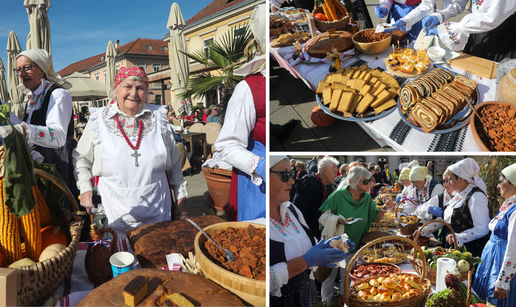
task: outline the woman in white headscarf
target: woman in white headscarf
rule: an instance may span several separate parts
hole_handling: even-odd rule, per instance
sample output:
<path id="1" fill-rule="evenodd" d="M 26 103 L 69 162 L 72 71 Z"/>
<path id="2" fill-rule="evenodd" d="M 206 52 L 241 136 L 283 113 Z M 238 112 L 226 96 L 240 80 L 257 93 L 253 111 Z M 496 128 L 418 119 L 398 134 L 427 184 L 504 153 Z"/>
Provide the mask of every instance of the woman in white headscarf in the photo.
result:
<path id="1" fill-rule="evenodd" d="M 491 236 L 482 253 L 482 260 L 477 269 L 473 285 L 475 291 L 482 299 L 487 297 L 487 301 L 492 303 L 500 307 L 514 306 L 516 299 L 516 279 L 513 278 L 516 271 L 516 232 L 516 190 L 516 163 L 504 168 L 499 176 L 499 182 L 500 196 L 505 199 L 497 215 L 493 218 L 489 224 L 489 228 L 492 232 Z"/>
<path id="2" fill-rule="evenodd" d="M 428 170 L 425 166 L 421 166 L 417 165 L 417 166 L 412 167 L 410 172 L 409 177 L 410 182 L 413 187 L 409 193 L 408 198 L 413 201 L 405 201 L 404 207 L 404 211 L 410 214 L 414 212 L 417 207 L 425 203 L 433 197 L 444 191 L 443 187 L 438 181 L 434 179 L 428 174 Z"/>
<path id="3" fill-rule="evenodd" d="M 480 256 L 483 248 L 488 238 L 487 237 L 489 230 L 488 226 L 490 221 L 489 214 L 486 186 L 482 179 L 477 175 L 480 168 L 477 162 L 471 158 L 467 158 L 448 167 L 444 174 L 449 178 L 450 185 L 453 187 L 454 195 L 443 212 L 440 208 L 434 206 L 429 208 L 429 212 L 437 217 L 442 217 L 445 222 L 450 224 L 456 235 L 459 247 L 465 245 L 467 250 L 475 256 Z M 443 226 L 442 224 L 434 224 L 426 227 L 421 231 L 421 235 L 426 236 Z M 447 228 L 443 228 L 446 235 L 446 247 L 454 246 L 453 237 Z"/>
<path id="4" fill-rule="evenodd" d="M 32 49 L 21 52 L 16 58 L 16 71 L 22 82 L 18 87 L 20 91 L 28 95 L 28 105 L 21 124 L 18 129 L 22 131 L 32 150 L 33 155 L 36 161 L 55 165 L 65 184 L 71 189 L 73 194 L 78 195 L 73 174 L 73 167 L 71 161 L 71 154 L 77 143 L 74 137 L 73 115 L 72 113 L 73 107 L 71 95 L 65 90 L 70 88 L 71 84 L 54 71 L 52 61 L 46 50 L 40 49 Z M 0 137 L 4 137 L 11 133 L 9 125 L 0 129 Z"/>
<path id="5" fill-rule="evenodd" d="M 265 203 L 265 181 L 266 107 L 266 54 L 265 50 L 266 42 L 266 8 L 264 4 L 255 7 L 250 20 L 250 27 L 261 51 L 250 61 L 242 67 L 236 70 L 233 74 L 245 76 L 244 80 L 238 83 L 228 103 L 224 124 L 215 143 L 216 152 L 213 157 L 214 162 L 221 161 L 229 164 L 233 167 L 233 171 L 228 209 L 228 220 L 245 221 L 265 217 L 266 208 Z"/>

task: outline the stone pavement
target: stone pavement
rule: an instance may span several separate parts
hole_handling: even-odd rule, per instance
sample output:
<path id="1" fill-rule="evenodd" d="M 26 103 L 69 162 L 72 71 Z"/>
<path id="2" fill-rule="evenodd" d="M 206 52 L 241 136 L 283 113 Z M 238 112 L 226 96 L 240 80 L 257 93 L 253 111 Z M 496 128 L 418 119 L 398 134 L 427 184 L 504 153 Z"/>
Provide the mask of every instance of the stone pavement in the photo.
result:
<path id="1" fill-rule="evenodd" d="M 312 109 L 316 106 L 315 93 L 311 90 L 299 79 L 294 78 L 287 70 L 280 68 L 276 61 L 271 56 L 270 67 L 270 123 L 282 125 L 293 119 L 300 121 L 287 139 L 281 143 L 270 137 L 270 151 L 376 151 L 385 152 L 394 150 L 389 147 L 382 148 L 356 123 L 338 120 L 328 127 L 323 128 L 314 125 L 310 118 Z M 370 15 L 374 25 L 384 21 L 375 16 L 374 9 L 379 0 L 365 0 Z M 465 12 L 451 19 L 451 21 L 460 21 L 465 14 L 470 12 L 466 10 Z M 436 7 L 440 9 L 442 5 L 442 0 L 437 0 Z"/>
<path id="2" fill-rule="evenodd" d="M 205 178 L 202 173 L 200 166 L 195 163 L 195 168 L 190 175 L 188 171 L 183 172 L 184 178 L 188 183 L 187 188 L 188 193 L 187 204 L 190 217 L 191 216 L 214 215 L 218 215 L 223 219 L 227 220 L 227 214 L 222 214 L 216 210 L 210 207 L 206 201 L 206 198 L 209 194 L 208 189 Z"/>

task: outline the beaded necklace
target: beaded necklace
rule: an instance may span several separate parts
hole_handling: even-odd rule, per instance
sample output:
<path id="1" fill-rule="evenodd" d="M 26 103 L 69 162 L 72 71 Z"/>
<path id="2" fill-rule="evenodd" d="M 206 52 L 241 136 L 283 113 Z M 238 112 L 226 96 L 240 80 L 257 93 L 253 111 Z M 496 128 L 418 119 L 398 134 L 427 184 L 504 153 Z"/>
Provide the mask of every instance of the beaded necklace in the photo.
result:
<path id="1" fill-rule="evenodd" d="M 139 129 L 138 138 L 135 146 L 133 146 L 123 129 L 119 121 L 118 114 L 115 114 L 115 119 L 117 123 L 117 125 L 120 131 L 125 139 L 127 143 L 134 152 L 134 153 L 130 155 L 135 158 L 135 166 L 137 167 L 139 166 L 138 161 L 138 157 L 142 155 L 138 153 L 138 149 L 140 145 L 142 137 L 143 126 L 143 121 L 139 119 Z"/>

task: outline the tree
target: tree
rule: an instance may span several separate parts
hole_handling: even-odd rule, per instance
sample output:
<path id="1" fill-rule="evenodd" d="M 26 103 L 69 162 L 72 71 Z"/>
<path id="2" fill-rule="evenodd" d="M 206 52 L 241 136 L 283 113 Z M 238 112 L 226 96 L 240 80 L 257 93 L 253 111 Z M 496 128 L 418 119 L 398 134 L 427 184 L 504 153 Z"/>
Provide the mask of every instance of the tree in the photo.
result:
<path id="1" fill-rule="evenodd" d="M 483 164 L 480 169 L 479 173 L 479 177 L 485 182 L 488 194 L 488 204 L 490 216 L 491 220 L 497 214 L 501 205 L 503 201 L 501 198 L 497 187 L 498 183 L 499 175 L 504 168 L 516 162 L 516 156 L 491 156 L 485 159 Z"/>
<path id="2" fill-rule="evenodd" d="M 214 91 L 220 90 L 223 94 L 232 94 L 233 90 L 237 83 L 241 81 L 244 77 L 234 75 L 233 72 L 245 63 L 245 53 L 246 47 L 252 39 L 252 33 L 248 24 L 236 25 L 229 30 L 217 41 L 208 44 L 209 52 L 205 52 L 205 50 L 200 50 L 190 53 L 183 53 L 190 58 L 205 66 L 205 71 L 216 71 L 216 74 L 210 73 L 202 73 L 197 76 L 191 77 L 187 80 L 186 89 L 179 95 L 181 99 L 185 100 L 191 97 L 199 99 L 203 99 L 208 95 Z M 253 50 L 251 50 L 251 57 L 254 56 Z"/>

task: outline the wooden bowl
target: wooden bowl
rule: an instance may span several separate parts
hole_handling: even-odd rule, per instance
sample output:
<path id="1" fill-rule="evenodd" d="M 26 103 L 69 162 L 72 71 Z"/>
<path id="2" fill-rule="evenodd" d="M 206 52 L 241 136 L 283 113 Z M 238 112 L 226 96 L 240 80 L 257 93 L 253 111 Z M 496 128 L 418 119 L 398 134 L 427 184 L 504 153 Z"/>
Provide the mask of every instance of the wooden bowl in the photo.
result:
<path id="1" fill-rule="evenodd" d="M 372 263 L 366 263 L 359 265 L 354 266 L 351 270 L 351 272 L 350 276 L 354 282 L 360 281 L 361 280 L 365 278 L 358 278 L 353 275 L 354 270 L 361 266 L 380 265 L 392 266 L 398 270 L 393 273 L 399 273 L 402 271 L 400 267 L 394 264 L 390 263 L 384 263 L 374 262 Z M 369 278 L 368 276 L 367 278 Z"/>
<path id="2" fill-rule="evenodd" d="M 375 31 L 375 29 L 368 29 L 357 32 L 353 35 L 352 40 L 355 47 L 356 48 L 362 53 L 372 55 L 381 53 L 387 49 L 390 46 L 392 38 L 392 36 L 389 32 L 388 38 L 378 42 L 368 43 L 359 42 L 355 40 L 355 37 L 361 33 L 365 32 L 366 31 Z"/>
<path id="3" fill-rule="evenodd" d="M 473 113 L 470 119 L 470 125 L 472 132 L 473 135 L 476 142 L 481 149 L 481 150 L 485 152 L 489 152 L 491 151 L 484 143 L 482 139 L 483 138 L 485 134 L 484 134 L 483 130 L 477 130 L 476 125 L 479 121 L 478 117 L 474 114 Z M 508 103 L 497 101 L 485 101 L 487 102 L 483 102 L 476 106 L 477 113 L 481 114 L 480 113 L 480 110 L 486 106 L 491 105 L 506 105 L 513 106 L 513 105 Z"/>
<path id="4" fill-rule="evenodd" d="M 204 276 L 240 297 L 244 301 L 254 306 L 266 306 L 266 296 L 267 292 L 266 285 L 266 281 L 252 279 L 229 271 L 215 263 L 211 260 L 205 247 L 205 243 L 208 239 L 200 232 L 195 236 L 194 246 L 196 256 Z M 252 225 L 257 228 L 264 228 L 267 226 L 259 224 L 244 222 L 227 222 L 211 225 L 203 229 L 203 230 L 210 235 L 220 230 L 230 227 L 238 228 Z"/>

